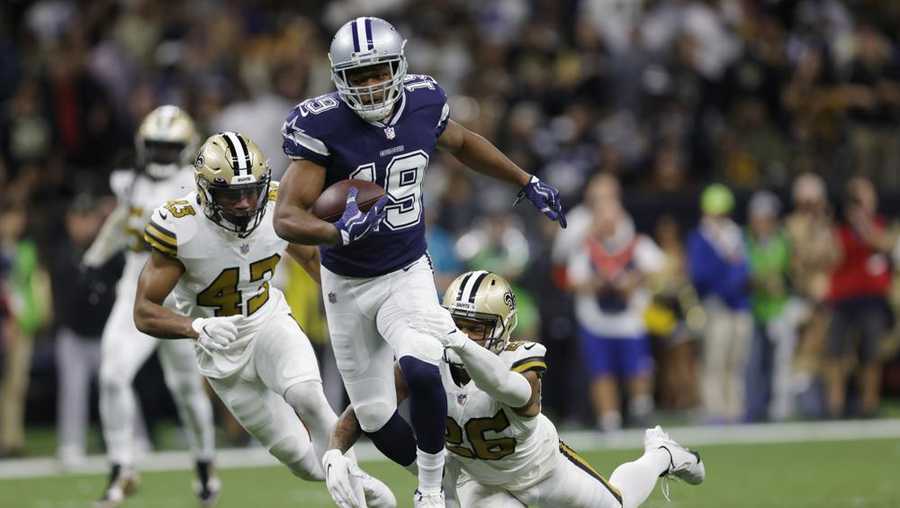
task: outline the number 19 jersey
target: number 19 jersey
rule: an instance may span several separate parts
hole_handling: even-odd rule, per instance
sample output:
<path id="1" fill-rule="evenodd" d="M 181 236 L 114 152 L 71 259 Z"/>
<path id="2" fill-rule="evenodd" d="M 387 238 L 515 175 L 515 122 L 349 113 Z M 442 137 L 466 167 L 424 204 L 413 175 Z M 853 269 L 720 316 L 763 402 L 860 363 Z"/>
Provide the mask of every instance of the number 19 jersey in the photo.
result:
<path id="1" fill-rule="evenodd" d="M 552 422 L 541 413 L 534 417 L 521 416 L 512 408 L 495 400 L 470 381 L 462 386 L 457 383 L 448 364 L 441 362 L 442 381 L 448 398 L 448 412 L 446 448 L 460 464 L 464 474 L 481 484 L 501 486 L 508 490 L 522 490 L 538 482 L 553 470 L 558 460 L 559 436 Z M 522 373 L 532 370 L 540 372 L 546 369 L 545 357 L 546 349 L 542 344 L 524 341 L 514 341 L 499 356 L 511 370 Z"/>
<path id="2" fill-rule="evenodd" d="M 225 353 L 197 354 L 201 373 L 208 377 L 221 378 L 239 369 L 252 354 L 254 336 L 276 312 L 288 313 L 289 309 L 280 290 L 270 285 L 276 267 L 287 246 L 287 242 L 276 236 L 272 223 L 275 196 L 278 184 L 272 182 L 266 212 L 259 226 L 247 238 L 241 238 L 219 226 L 205 216 L 197 200 L 196 191 L 180 199 L 168 202 L 154 211 L 145 230 L 145 240 L 155 250 L 181 262 L 185 270 L 172 293 L 176 312 L 195 318 L 204 317 L 243 315 L 236 323 L 239 338 Z"/>
<path id="3" fill-rule="evenodd" d="M 420 258 L 426 251 L 424 215 L 422 205 L 422 184 L 429 160 L 450 117 L 446 94 L 433 78 L 423 75 L 407 75 L 403 84 L 403 94 L 390 117 L 381 122 L 367 122 L 361 118 L 334 93 L 324 95 L 302 102 L 291 110 L 282 128 L 284 153 L 290 158 L 309 160 L 325 168 L 325 188 L 343 179 L 359 179 L 373 182 L 383 187 L 389 200 L 385 218 L 377 232 L 370 233 L 363 239 L 346 246 L 320 246 L 323 267 L 337 274 L 352 277 L 372 277 L 385 274 L 406 266 Z"/>

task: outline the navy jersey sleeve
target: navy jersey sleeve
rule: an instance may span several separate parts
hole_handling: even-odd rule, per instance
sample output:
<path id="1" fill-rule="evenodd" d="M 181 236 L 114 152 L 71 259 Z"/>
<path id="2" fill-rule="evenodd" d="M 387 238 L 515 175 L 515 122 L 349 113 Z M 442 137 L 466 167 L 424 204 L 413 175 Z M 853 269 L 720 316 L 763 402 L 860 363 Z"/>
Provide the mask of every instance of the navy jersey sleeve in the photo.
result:
<path id="1" fill-rule="evenodd" d="M 332 160 L 331 152 L 324 139 L 328 131 L 328 111 L 338 109 L 340 100 L 330 95 L 326 95 L 304 101 L 293 108 L 288 115 L 282 127 L 283 149 L 286 156 L 291 159 L 306 159 L 323 166 L 329 166 Z"/>
<path id="2" fill-rule="evenodd" d="M 446 128 L 449 120 L 450 110 L 445 91 L 436 83 L 438 95 L 441 98 L 443 103 L 441 107 L 438 121 L 436 125 L 436 137 L 440 137 Z"/>

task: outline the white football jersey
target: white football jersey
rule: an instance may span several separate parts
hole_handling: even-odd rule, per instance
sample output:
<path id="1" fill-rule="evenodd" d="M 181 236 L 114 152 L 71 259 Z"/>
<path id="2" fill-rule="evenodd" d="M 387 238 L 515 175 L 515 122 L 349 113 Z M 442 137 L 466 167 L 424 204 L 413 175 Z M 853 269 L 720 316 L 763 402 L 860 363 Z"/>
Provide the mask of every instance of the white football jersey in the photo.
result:
<path id="1" fill-rule="evenodd" d="M 221 227 L 205 216 L 194 191 L 178 200 L 169 201 L 155 210 L 145 230 L 144 238 L 151 247 L 165 255 L 178 259 L 185 266 L 185 271 L 171 294 L 176 312 L 192 317 L 245 316 L 236 322 L 239 338 L 226 353 L 198 355 L 201 373 L 210 377 L 222 377 L 240 368 L 252 354 L 254 335 L 276 311 L 287 312 L 287 306 L 282 292 L 270 283 L 288 244 L 274 233 L 273 220 L 277 183 L 272 182 L 265 214 L 260 224 L 249 236 L 243 238 Z"/>
<path id="2" fill-rule="evenodd" d="M 122 232 L 127 238 L 126 264 L 120 281 L 118 295 L 123 297 L 134 298 L 137 280 L 149 254 L 149 250 L 143 238 L 144 230 L 154 209 L 166 201 L 185 194 L 194 187 L 193 167 L 186 166 L 170 178 L 162 180 L 155 180 L 136 170 L 128 169 L 114 171 L 110 177 L 110 186 L 120 205 L 127 206 L 129 214 Z"/>
<path id="3" fill-rule="evenodd" d="M 448 412 L 446 448 L 459 463 L 464 474 L 485 485 L 497 485 L 509 490 L 519 490 L 529 487 L 550 473 L 558 461 L 559 438 L 554 425 L 542 413 L 534 417 L 519 416 L 514 409 L 495 400 L 470 381 L 461 387 L 455 382 L 449 363 L 441 362 L 441 375 L 448 399 Z M 512 370 L 522 373 L 531 370 L 542 371 L 546 369 L 545 355 L 547 350 L 542 344 L 528 341 L 513 341 L 499 356 Z"/>

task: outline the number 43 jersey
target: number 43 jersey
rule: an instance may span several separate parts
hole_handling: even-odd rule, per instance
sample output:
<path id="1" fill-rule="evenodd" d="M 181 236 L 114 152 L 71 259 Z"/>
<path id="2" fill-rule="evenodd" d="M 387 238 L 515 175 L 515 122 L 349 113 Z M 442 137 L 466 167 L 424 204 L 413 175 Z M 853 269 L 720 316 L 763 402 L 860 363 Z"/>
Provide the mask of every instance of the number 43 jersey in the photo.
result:
<path id="1" fill-rule="evenodd" d="M 462 386 L 457 383 L 448 363 L 441 362 L 442 381 L 448 397 L 448 415 L 446 439 L 446 448 L 460 464 L 464 475 L 481 484 L 500 486 L 508 490 L 521 490 L 529 487 L 542 479 L 553 470 L 558 459 L 559 436 L 552 422 L 541 413 L 534 417 L 520 416 L 514 409 L 495 400 L 470 381 Z M 523 373 L 532 370 L 539 372 L 546 370 L 545 356 L 546 348 L 542 344 L 526 341 L 513 341 L 499 355 L 512 371 Z"/>
<path id="2" fill-rule="evenodd" d="M 426 249 L 422 195 L 422 181 L 438 139 L 446 127 L 449 116 L 446 94 L 433 78 L 423 75 L 406 75 L 403 86 L 403 93 L 392 114 L 382 122 L 367 122 L 354 113 L 338 96 L 336 92 L 304 101 L 293 108 L 282 127 L 284 153 L 291 159 L 306 159 L 326 168 L 325 188 L 343 179 L 359 179 L 374 182 L 383 187 L 390 200 L 384 220 L 377 232 L 372 232 L 363 239 L 344 247 L 321 246 L 322 266 L 339 275 L 354 277 L 370 277 L 388 273 L 408 265 L 421 257 Z"/>
<path id="3" fill-rule="evenodd" d="M 198 360 L 202 375 L 217 378 L 224 377 L 240 368 L 252 354 L 254 337 L 276 313 L 290 313 L 281 290 L 269 285 L 276 267 L 288 244 L 275 234 L 272 222 L 277 183 L 272 182 L 266 212 L 259 226 L 247 238 L 241 238 L 217 225 L 205 216 L 197 200 L 196 192 L 191 193 L 181 199 L 170 201 L 156 209 L 145 229 L 145 240 L 154 250 L 180 261 L 186 269 L 172 292 L 176 312 L 193 318 L 241 315 L 245 317 L 235 323 L 238 329 L 238 339 L 227 352 L 211 354 L 198 351 Z"/>

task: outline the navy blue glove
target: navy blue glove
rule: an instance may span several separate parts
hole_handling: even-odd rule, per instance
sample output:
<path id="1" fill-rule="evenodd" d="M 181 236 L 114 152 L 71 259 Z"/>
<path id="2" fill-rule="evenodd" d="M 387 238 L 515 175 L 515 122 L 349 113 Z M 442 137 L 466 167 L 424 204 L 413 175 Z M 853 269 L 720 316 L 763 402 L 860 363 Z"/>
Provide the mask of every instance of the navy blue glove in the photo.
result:
<path id="1" fill-rule="evenodd" d="M 362 212 L 357 205 L 356 199 L 358 192 L 358 188 L 352 187 L 348 191 L 345 209 L 342 216 L 334 225 L 340 234 L 340 245 L 345 246 L 363 238 L 371 231 L 378 231 L 380 224 L 386 213 L 387 196 L 383 196 L 366 212 Z"/>
<path id="2" fill-rule="evenodd" d="M 558 190 L 533 175 L 528 183 L 521 189 L 517 196 L 514 206 L 518 204 L 523 198 L 527 198 L 532 204 L 549 218 L 554 221 L 558 220 L 562 228 L 566 228 L 567 224 L 560 199 Z"/>

